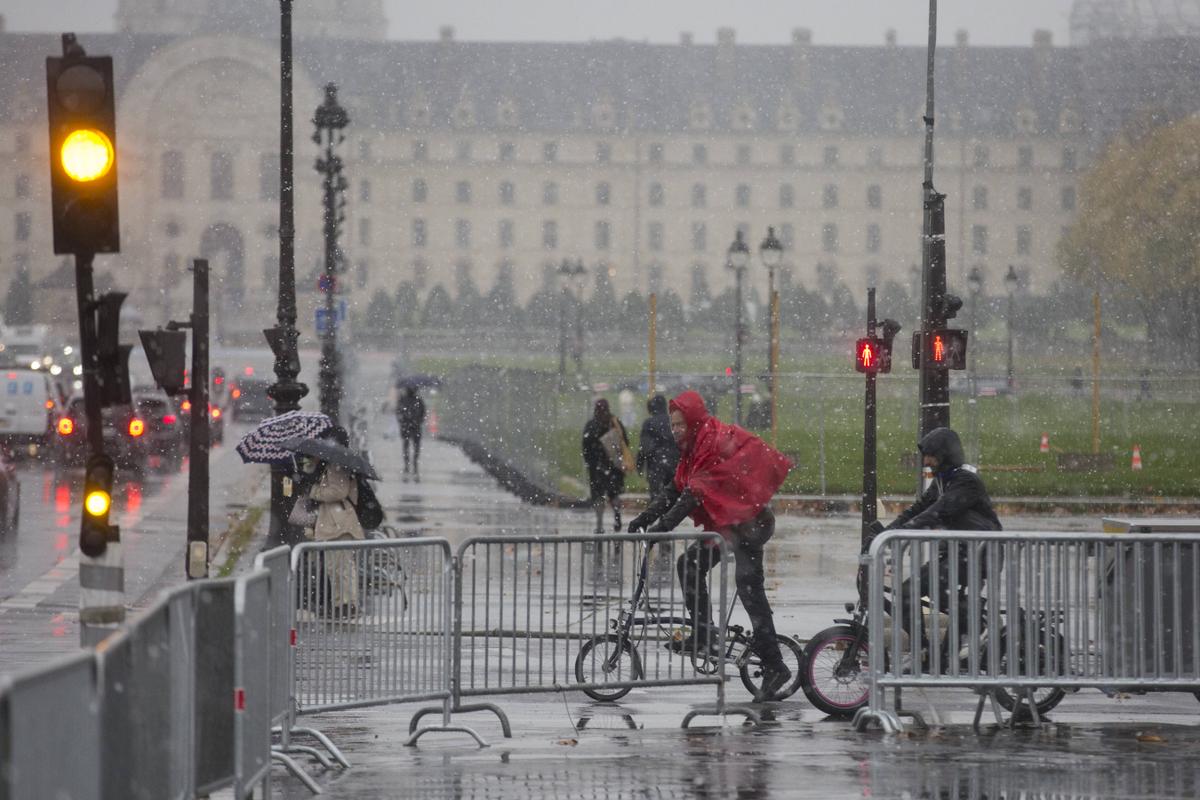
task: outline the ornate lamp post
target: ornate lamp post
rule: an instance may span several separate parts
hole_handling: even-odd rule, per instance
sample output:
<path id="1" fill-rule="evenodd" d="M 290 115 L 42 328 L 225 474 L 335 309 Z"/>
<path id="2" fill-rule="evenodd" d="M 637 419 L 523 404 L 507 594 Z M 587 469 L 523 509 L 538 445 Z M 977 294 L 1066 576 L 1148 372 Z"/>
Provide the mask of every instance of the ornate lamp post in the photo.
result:
<path id="1" fill-rule="evenodd" d="M 1014 267 L 1010 264 L 1004 278 L 1004 282 L 1008 297 L 1007 322 L 1007 388 L 1010 393 L 1014 392 L 1015 385 L 1013 323 L 1014 319 L 1014 302 L 1015 294 L 1019 285 L 1019 278 Z"/>
<path id="2" fill-rule="evenodd" d="M 337 320 L 334 302 L 337 289 L 337 273 L 341 271 L 342 255 L 338 243 L 344 216 L 346 181 L 343 172 L 344 165 L 341 157 L 335 154 L 334 148 L 345 140 L 342 131 L 349 122 L 348 113 L 338 104 L 336 85 L 331 83 L 325 86 L 325 100 L 317 109 L 313 120 L 316 129 L 312 139 L 322 150 L 315 164 L 316 169 L 323 177 L 323 199 L 324 267 L 320 287 L 324 294 L 325 323 L 322 333 L 322 351 L 319 376 L 320 403 L 322 412 L 338 423 L 340 414 L 340 400 L 342 393 L 339 358 L 337 350 Z"/>
<path id="3" fill-rule="evenodd" d="M 734 419 L 736 424 L 741 425 L 742 417 L 741 384 L 742 380 L 742 349 L 745 336 L 743 325 L 743 281 L 744 273 L 749 261 L 749 249 L 744 240 L 742 232 L 738 229 L 734 241 L 728 249 L 726 267 L 735 272 L 735 358 L 733 379 L 734 385 Z"/>
<path id="4" fill-rule="evenodd" d="M 978 422 L 978 407 L 977 403 L 978 391 L 976 365 L 978 356 L 970 357 L 968 368 L 969 398 L 968 400 L 970 437 L 972 450 L 971 459 L 972 463 L 976 465 L 980 464 L 980 446 Z M 976 354 L 978 350 L 977 304 L 984 285 L 983 274 L 979 267 L 975 266 L 970 270 L 966 281 L 971 301 L 970 310 L 970 334 L 976 337 Z"/>
<path id="5" fill-rule="evenodd" d="M 574 299 L 576 308 L 574 338 L 571 350 L 577 373 L 582 375 L 583 343 L 582 304 L 583 298 L 583 281 L 587 271 L 581 259 L 574 260 L 564 259 L 558 270 L 559 275 L 564 278 L 564 303 L 568 294 Z M 565 312 L 560 315 L 560 374 L 565 374 L 566 319 Z"/>
<path id="6" fill-rule="evenodd" d="M 776 238 L 773 227 L 768 227 L 767 236 L 760 245 L 760 259 L 769 272 L 769 336 L 768 367 L 770 376 L 771 430 L 773 443 L 777 438 L 777 402 L 779 343 L 779 298 L 775 286 L 775 271 L 782 261 L 783 251 L 783 244 Z"/>
<path id="7" fill-rule="evenodd" d="M 277 313 L 277 326 L 263 331 L 275 357 L 274 364 L 275 382 L 268 390 L 268 394 L 274 401 L 276 414 L 299 409 L 299 402 L 308 392 L 307 386 L 297 381 L 300 370 L 297 346 L 295 283 L 294 222 L 292 57 L 292 0 L 280 0 L 281 21 L 280 56 L 281 103 L 280 108 L 280 209 L 279 228 L 280 246 Z M 268 546 L 298 542 L 299 538 L 286 522 L 292 501 L 290 469 L 284 465 L 271 465 L 271 516 Z"/>

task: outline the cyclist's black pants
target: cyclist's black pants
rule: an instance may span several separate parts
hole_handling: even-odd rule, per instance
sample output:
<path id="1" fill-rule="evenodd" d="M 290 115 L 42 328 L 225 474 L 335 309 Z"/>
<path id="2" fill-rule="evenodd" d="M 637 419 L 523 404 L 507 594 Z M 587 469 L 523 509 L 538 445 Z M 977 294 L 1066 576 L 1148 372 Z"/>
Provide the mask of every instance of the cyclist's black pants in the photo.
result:
<path id="1" fill-rule="evenodd" d="M 752 648 L 767 665 L 778 667 L 784 665 L 776 636 L 772 611 L 765 592 L 763 562 L 765 545 L 774 533 L 774 517 L 770 509 L 765 508 L 752 520 L 734 527 L 732 533 L 732 549 L 735 555 L 735 581 L 738 595 L 751 621 L 753 628 Z M 707 546 L 701 542 L 695 542 L 678 558 L 677 567 L 686 605 L 698 641 L 703 645 L 709 635 L 716 642 L 712 626 L 707 574 L 720 562 L 721 548 Z"/>

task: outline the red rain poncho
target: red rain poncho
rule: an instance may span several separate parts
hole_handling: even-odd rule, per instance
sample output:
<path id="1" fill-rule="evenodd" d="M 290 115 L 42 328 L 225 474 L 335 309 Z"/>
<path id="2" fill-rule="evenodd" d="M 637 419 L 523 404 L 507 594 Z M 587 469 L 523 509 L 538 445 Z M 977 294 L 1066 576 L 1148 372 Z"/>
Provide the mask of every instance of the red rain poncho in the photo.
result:
<path id="1" fill-rule="evenodd" d="M 700 395 L 694 391 L 685 391 L 670 402 L 670 411 L 680 411 L 687 423 L 687 435 L 680 447 L 681 456 L 674 478 L 676 489 L 689 490 L 700 503 L 691 514 L 693 521 L 706 530 L 727 533 L 732 526 L 753 519 L 769 501 L 782 484 L 793 465 L 792 461 L 751 433 L 736 425 L 724 423 L 709 414 Z"/>

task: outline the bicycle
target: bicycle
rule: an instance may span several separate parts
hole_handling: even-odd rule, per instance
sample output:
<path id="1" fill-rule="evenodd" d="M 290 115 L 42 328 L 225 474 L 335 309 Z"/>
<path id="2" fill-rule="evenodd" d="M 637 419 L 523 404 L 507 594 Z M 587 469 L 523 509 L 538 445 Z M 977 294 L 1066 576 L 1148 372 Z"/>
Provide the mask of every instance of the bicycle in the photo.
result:
<path id="1" fill-rule="evenodd" d="M 628 608 L 621 611 L 616 619 L 610 619 L 608 627 L 612 632 L 595 636 L 582 644 L 573 666 L 578 683 L 594 682 L 595 677 L 602 675 L 619 682 L 639 680 L 645 674 L 637 647 L 637 640 L 646 640 L 645 633 L 636 639 L 632 634 L 635 626 L 646 632 L 653 627 L 659 635 L 654 641 L 664 641 L 669 648 L 682 652 L 682 645 L 690 635 L 690 619 L 680 616 L 659 614 L 651 605 L 646 588 L 652 542 L 641 542 L 642 557 L 638 581 Z M 690 659 L 697 673 L 712 675 L 729 663 L 736 666 L 743 685 L 756 695 L 762 679 L 762 661 L 750 648 L 751 638 L 743 626 L 729 624 L 737 601 L 736 596 L 724 618 L 725 650 L 715 655 L 692 651 Z M 778 701 L 791 696 L 800 687 L 805 664 L 803 647 L 794 638 L 777 633 L 776 638 L 793 678 L 771 698 Z M 631 685 L 581 689 L 588 697 L 600 701 L 617 701 L 631 692 Z"/>

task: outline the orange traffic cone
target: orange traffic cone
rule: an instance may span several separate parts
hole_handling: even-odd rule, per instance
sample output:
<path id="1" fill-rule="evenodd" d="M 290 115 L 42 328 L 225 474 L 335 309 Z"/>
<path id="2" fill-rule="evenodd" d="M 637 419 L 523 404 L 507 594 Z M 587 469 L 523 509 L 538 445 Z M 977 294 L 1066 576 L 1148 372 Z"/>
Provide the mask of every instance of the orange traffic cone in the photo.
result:
<path id="1" fill-rule="evenodd" d="M 1044 432 L 1041 435 L 1039 451 L 1042 453 L 1049 453 L 1050 451 L 1049 440 L 1048 433 Z"/>
<path id="2" fill-rule="evenodd" d="M 434 409 L 430 414 L 428 424 L 429 434 L 434 437 L 438 437 L 439 427 L 438 416 Z"/>
<path id="3" fill-rule="evenodd" d="M 1138 471 L 1142 470 L 1143 466 L 1141 452 L 1139 444 L 1134 444 L 1131 463 L 1131 470 Z"/>

